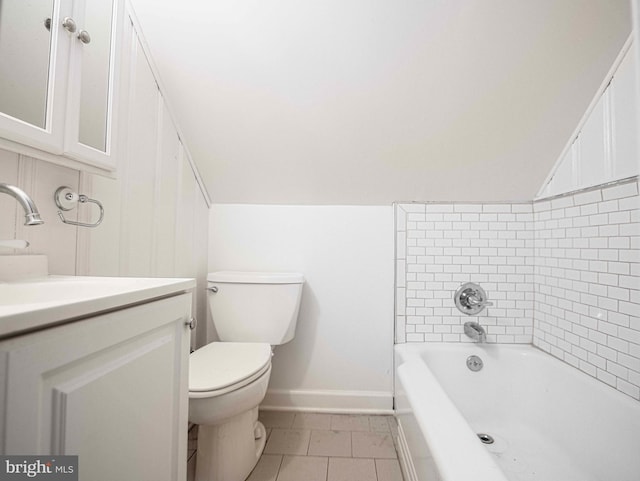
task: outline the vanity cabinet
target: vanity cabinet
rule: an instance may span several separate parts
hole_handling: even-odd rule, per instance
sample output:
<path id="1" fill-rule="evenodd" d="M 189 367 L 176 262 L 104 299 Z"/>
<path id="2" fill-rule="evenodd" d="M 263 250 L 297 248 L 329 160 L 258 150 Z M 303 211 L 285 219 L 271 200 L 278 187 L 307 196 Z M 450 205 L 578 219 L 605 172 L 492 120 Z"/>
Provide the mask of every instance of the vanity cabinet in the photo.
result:
<path id="1" fill-rule="evenodd" d="M 118 75 L 121 29 L 124 8 L 123 0 L 44 0 L 36 2 L 14 0 L 0 2 L 0 137 L 9 141 L 28 146 L 51 154 L 62 155 L 105 171 L 115 171 L 116 121 L 118 104 Z"/>
<path id="2" fill-rule="evenodd" d="M 154 481 L 184 481 L 186 474 L 186 450 L 187 446 L 189 321 L 191 310 L 191 292 L 180 294 L 117 310 L 85 319 L 0 341 L 0 401 L 2 405 L 0 420 L 0 452 L 5 454 L 78 455 L 80 479 L 95 481 L 131 480 Z"/>

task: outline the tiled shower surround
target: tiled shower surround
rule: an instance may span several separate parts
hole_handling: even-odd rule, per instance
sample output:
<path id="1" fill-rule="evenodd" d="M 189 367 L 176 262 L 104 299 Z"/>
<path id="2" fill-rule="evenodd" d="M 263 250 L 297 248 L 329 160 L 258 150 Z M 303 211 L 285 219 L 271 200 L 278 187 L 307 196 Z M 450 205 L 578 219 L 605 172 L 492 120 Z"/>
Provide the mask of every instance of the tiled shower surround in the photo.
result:
<path id="1" fill-rule="evenodd" d="M 640 216 L 638 190 L 638 181 L 628 182 L 534 203 L 536 258 L 534 326 L 534 344 L 636 399 L 640 399 Z"/>
<path id="2" fill-rule="evenodd" d="M 421 204 L 413 203 L 396 205 L 397 239 L 396 249 L 397 315 L 396 342 L 419 342 L 426 341 L 463 342 L 472 341 L 463 334 L 463 324 L 470 318 L 455 307 L 453 295 L 459 284 L 470 281 L 481 284 L 494 304 L 476 316 L 487 329 L 488 342 L 529 343 L 532 338 L 534 260 L 533 209 L 532 204 Z"/>
<path id="3" fill-rule="evenodd" d="M 487 329 L 487 342 L 531 343 L 636 399 L 640 399 L 640 200 L 638 193 L 638 178 L 530 203 L 493 204 L 437 203 L 403 203 L 396 206 L 396 342 L 473 342 L 462 333 L 465 320 L 478 320 Z M 469 280 L 481 284 L 494 304 L 477 316 L 467 316 L 456 310 L 452 294 L 460 284 Z"/>

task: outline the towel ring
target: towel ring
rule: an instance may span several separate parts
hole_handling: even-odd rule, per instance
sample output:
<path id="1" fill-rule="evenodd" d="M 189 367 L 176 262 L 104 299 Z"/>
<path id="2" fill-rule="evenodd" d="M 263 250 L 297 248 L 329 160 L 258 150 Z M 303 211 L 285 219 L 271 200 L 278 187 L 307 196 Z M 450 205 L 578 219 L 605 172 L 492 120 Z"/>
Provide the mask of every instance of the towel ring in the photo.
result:
<path id="1" fill-rule="evenodd" d="M 65 186 L 61 186 L 56 191 L 54 196 L 56 204 L 60 210 L 58 211 L 58 215 L 63 223 L 76 226 L 93 228 L 98 226 L 103 221 L 104 215 L 104 209 L 101 203 L 97 200 L 89 198 L 83 194 L 78 194 L 69 187 Z M 62 211 L 69 211 L 76 207 L 76 203 L 88 203 L 86 202 L 92 203 L 97 205 L 99 209 L 99 219 L 94 223 L 86 223 L 73 221 L 65 219 Z"/>

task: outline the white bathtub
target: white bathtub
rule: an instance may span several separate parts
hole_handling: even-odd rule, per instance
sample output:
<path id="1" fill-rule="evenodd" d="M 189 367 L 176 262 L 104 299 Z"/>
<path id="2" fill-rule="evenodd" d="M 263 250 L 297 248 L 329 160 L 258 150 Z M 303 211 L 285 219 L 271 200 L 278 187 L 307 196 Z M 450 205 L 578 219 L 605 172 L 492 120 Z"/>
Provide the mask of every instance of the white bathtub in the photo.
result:
<path id="1" fill-rule="evenodd" d="M 396 345 L 396 414 L 399 425 L 400 456 L 406 481 L 529 481 L 640 481 L 640 403 L 568 365 L 531 346 L 424 343 Z M 470 355 L 478 355 L 485 365 L 479 372 L 471 372 L 465 362 Z M 484 445 L 475 433 L 489 433 L 495 440 L 493 444 Z"/>

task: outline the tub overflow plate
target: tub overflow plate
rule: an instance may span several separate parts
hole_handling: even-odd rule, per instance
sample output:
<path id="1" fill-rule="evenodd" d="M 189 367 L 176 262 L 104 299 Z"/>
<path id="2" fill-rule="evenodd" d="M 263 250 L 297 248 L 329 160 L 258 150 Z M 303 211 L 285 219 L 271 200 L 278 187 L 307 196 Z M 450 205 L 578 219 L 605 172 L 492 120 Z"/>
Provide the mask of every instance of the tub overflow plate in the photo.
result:
<path id="1" fill-rule="evenodd" d="M 483 362 L 481 358 L 475 355 L 472 355 L 467 358 L 466 363 L 467 366 L 471 371 L 476 372 L 482 369 L 483 367 Z"/>

